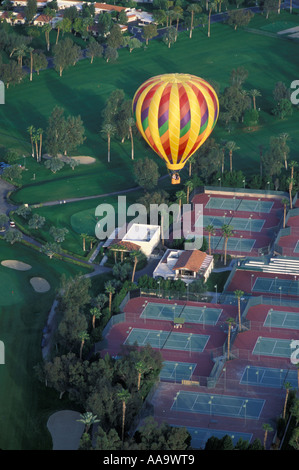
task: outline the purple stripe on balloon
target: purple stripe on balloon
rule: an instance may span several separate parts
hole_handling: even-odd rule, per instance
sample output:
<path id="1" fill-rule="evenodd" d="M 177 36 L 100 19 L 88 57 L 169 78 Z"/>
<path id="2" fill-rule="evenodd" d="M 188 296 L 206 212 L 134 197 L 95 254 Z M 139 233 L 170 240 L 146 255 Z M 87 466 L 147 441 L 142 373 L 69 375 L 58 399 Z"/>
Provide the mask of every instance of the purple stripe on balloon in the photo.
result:
<path id="1" fill-rule="evenodd" d="M 159 118 L 158 121 L 158 128 L 162 127 L 168 120 L 169 116 L 169 113 L 167 109 Z"/>
<path id="2" fill-rule="evenodd" d="M 143 121 L 148 117 L 149 111 L 149 107 L 148 107 L 144 109 L 142 109 L 141 114 L 141 122 L 145 122 Z"/>
<path id="3" fill-rule="evenodd" d="M 201 122 L 201 127 L 204 126 L 208 118 L 208 109 L 206 109 L 206 110 L 202 117 Z"/>
<path id="4" fill-rule="evenodd" d="M 185 115 L 180 121 L 180 130 L 181 130 L 187 125 L 191 118 L 190 108 Z"/>

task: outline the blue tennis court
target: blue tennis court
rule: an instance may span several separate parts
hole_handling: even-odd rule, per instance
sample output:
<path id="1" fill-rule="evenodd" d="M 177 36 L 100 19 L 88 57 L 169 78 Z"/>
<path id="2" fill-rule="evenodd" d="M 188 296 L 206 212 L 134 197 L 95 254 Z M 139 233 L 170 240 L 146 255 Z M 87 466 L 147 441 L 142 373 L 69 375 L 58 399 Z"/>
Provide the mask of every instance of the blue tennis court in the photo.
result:
<path id="1" fill-rule="evenodd" d="M 246 366 L 239 384 L 245 384 L 255 386 L 269 387 L 276 388 L 283 388 L 284 384 L 288 381 L 291 385 L 293 389 L 298 387 L 297 370 L 288 369 L 270 368 L 254 366 Z"/>
<path id="2" fill-rule="evenodd" d="M 299 281 L 295 280 L 275 278 L 257 277 L 253 286 L 252 292 L 267 292 L 277 294 L 299 296 Z"/>
<path id="3" fill-rule="evenodd" d="M 190 363 L 170 361 L 164 361 L 162 369 L 160 373 L 160 380 L 165 380 L 169 381 L 180 382 L 183 380 L 190 380 L 196 367 L 197 363 Z"/>
<path id="4" fill-rule="evenodd" d="M 173 321 L 177 318 L 183 319 L 185 323 L 190 323 L 210 325 L 215 325 L 222 313 L 222 308 L 212 308 L 205 306 L 200 307 L 183 305 L 158 303 L 148 302 L 144 308 L 141 315 L 141 318 L 150 319 L 155 319 Z"/>
<path id="5" fill-rule="evenodd" d="M 197 449 L 204 449 L 206 443 L 210 437 L 216 437 L 221 440 L 226 435 L 232 438 L 232 440 L 235 446 L 240 439 L 250 442 L 252 438 L 252 433 L 244 433 L 237 431 L 231 431 L 203 428 L 185 426 L 191 436 L 191 444 L 192 448 Z"/>
<path id="6" fill-rule="evenodd" d="M 299 330 L 299 314 L 296 312 L 277 311 L 273 309 L 270 309 L 267 314 L 267 316 L 264 322 L 264 326 L 276 328 L 281 328 Z"/>
<path id="7" fill-rule="evenodd" d="M 251 212 L 266 213 L 270 213 L 273 206 L 273 202 L 269 201 L 254 200 L 244 199 L 238 199 L 234 197 L 232 198 L 220 198 L 210 197 L 209 200 L 205 206 L 205 208 L 210 209 L 215 209 L 236 211 Z"/>
<path id="8" fill-rule="evenodd" d="M 244 218 L 232 217 L 229 213 L 225 216 L 203 216 L 203 228 L 209 225 L 213 225 L 215 229 L 221 229 L 224 224 L 230 224 L 234 230 L 254 232 L 259 232 L 262 230 L 265 220 L 258 219 Z M 200 218 L 194 225 L 198 228 L 198 221 L 200 222 Z"/>
<path id="9" fill-rule="evenodd" d="M 250 239 L 242 238 L 232 237 L 228 239 L 227 250 L 227 251 L 244 252 L 250 252 L 254 246 L 254 245 L 256 241 L 255 239 Z M 212 236 L 211 239 L 211 249 L 214 250 L 224 250 L 224 238 L 219 236 Z"/>
<path id="10" fill-rule="evenodd" d="M 193 413 L 208 414 L 215 416 L 225 416 L 235 418 L 258 419 L 264 406 L 265 400 L 261 399 L 222 395 L 192 392 L 186 391 L 179 391 L 174 399 L 171 409 L 176 411 L 193 412 Z"/>
<path id="11" fill-rule="evenodd" d="M 252 354 L 257 355 L 264 355 L 269 356 L 280 357 L 291 358 L 292 351 L 291 345 L 292 339 L 280 339 L 264 337 L 259 337 L 256 342 Z"/>
<path id="12" fill-rule="evenodd" d="M 299 253 L 299 240 L 298 240 L 295 247 L 293 251 L 296 253 Z"/>
<path id="13" fill-rule="evenodd" d="M 204 349 L 210 337 L 209 335 L 204 335 L 188 333 L 181 333 L 158 330 L 150 330 L 135 328 L 133 328 L 124 343 L 125 344 L 133 344 L 135 343 L 139 346 L 144 346 L 148 344 L 154 348 L 176 350 L 192 352 L 202 352 Z"/>

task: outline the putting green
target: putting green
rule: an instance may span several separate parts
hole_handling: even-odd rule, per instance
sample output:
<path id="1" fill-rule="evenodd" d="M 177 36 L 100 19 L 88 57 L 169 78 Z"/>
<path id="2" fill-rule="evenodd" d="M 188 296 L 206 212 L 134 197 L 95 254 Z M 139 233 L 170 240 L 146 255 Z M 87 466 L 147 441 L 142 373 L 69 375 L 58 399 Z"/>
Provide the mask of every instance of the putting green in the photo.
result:
<path id="1" fill-rule="evenodd" d="M 80 211 L 72 215 L 70 219 L 71 225 L 74 231 L 79 234 L 84 233 L 91 236 L 95 236 L 95 229 L 97 221 L 96 219 L 95 212 L 95 207 L 93 208 L 88 209 L 81 211 Z"/>

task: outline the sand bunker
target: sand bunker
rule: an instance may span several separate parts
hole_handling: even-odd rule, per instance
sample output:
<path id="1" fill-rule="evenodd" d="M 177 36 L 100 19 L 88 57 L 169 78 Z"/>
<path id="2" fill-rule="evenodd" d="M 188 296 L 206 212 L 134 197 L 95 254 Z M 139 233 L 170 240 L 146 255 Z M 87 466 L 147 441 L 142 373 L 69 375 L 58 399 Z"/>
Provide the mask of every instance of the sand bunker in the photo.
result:
<path id="1" fill-rule="evenodd" d="M 59 157 L 62 161 L 67 162 L 71 159 L 78 161 L 79 161 L 80 164 L 91 164 L 97 161 L 96 160 L 96 159 L 92 157 L 88 156 L 67 156 L 59 154 L 58 155 L 58 159 Z M 49 155 L 44 153 L 43 157 L 44 159 L 48 159 L 53 158 Z"/>
<path id="2" fill-rule="evenodd" d="M 50 288 L 50 284 L 43 278 L 38 277 L 34 277 L 30 279 L 30 282 L 32 286 L 35 291 L 40 293 L 47 292 Z"/>
<path id="3" fill-rule="evenodd" d="M 90 164 L 95 162 L 96 160 L 95 158 L 87 156 L 78 156 L 76 157 L 70 157 L 71 159 L 76 160 L 80 162 L 80 164 Z"/>
<path id="4" fill-rule="evenodd" d="M 31 269 L 31 265 L 27 264 L 17 260 L 5 260 L 1 262 L 1 266 L 2 265 L 9 268 L 21 271 L 26 271 Z"/>

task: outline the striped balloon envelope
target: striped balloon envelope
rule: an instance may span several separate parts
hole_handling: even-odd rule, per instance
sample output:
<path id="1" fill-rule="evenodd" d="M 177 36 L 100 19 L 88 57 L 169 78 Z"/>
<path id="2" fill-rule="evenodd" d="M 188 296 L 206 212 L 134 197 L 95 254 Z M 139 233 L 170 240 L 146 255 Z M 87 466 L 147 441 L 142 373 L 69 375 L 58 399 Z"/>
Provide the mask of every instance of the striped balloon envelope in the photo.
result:
<path id="1" fill-rule="evenodd" d="M 168 169 L 179 179 L 178 173 L 184 166 L 193 153 L 206 141 L 215 126 L 219 113 L 219 103 L 214 88 L 205 80 L 194 75 L 174 73 L 156 76 L 149 79 L 140 86 L 134 95 L 132 108 L 138 130 L 148 144 L 166 163 Z"/>

